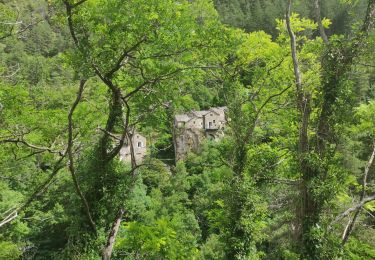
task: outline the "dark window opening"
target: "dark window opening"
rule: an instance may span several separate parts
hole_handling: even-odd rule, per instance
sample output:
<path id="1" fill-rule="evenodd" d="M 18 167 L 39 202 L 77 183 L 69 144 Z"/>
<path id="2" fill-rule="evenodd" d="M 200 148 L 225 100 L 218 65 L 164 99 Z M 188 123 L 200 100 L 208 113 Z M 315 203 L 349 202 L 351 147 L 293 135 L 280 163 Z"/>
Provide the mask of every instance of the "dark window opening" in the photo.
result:
<path id="1" fill-rule="evenodd" d="M 137 147 L 142 147 L 142 142 L 138 142 L 137 145 Z"/>

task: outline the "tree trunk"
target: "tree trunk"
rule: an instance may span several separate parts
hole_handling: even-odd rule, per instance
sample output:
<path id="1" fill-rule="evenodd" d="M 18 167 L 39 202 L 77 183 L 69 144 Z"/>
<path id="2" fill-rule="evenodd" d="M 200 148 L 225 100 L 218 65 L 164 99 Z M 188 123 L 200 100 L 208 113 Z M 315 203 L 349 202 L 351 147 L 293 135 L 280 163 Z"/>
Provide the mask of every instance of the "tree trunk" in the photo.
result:
<path id="1" fill-rule="evenodd" d="M 102 259 L 105 260 L 110 260 L 112 254 L 113 248 L 118 231 L 119 230 L 123 214 L 124 214 L 124 210 L 122 209 L 120 209 L 114 221 L 110 232 L 108 237 L 106 246 L 105 247 L 102 252 Z"/>

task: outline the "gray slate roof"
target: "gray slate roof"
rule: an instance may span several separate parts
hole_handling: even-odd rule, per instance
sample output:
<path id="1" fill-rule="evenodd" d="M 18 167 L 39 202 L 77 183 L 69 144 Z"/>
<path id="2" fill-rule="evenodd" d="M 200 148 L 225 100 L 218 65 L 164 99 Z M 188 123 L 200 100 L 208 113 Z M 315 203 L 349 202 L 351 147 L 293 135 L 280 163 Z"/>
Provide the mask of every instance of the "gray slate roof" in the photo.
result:
<path id="1" fill-rule="evenodd" d="M 194 110 L 189 113 L 190 114 L 185 114 L 175 115 L 175 120 L 178 122 L 187 122 L 194 118 L 200 118 L 211 112 L 213 112 L 219 115 L 220 114 L 225 113 L 225 110 L 228 108 L 224 106 L 225 107 L 218 107 L 210 108 L 210 110 L 194 111 Z"/>
<path id="2" fill-rule="evenodd" d="M 196 117 L 202 117 L 208 113 L 210 111 L 204 110 L 202 111 L 191 111 L 191 114 L 195 116 Z"/>
<path id="3" fill-rule="evenodd" d="M 186 122 L 190 120 L 190 117 L 188 115 L 184 114 L 180 115 L 176 115 L 175 117 L 175 120 L 179 122 Z"/>

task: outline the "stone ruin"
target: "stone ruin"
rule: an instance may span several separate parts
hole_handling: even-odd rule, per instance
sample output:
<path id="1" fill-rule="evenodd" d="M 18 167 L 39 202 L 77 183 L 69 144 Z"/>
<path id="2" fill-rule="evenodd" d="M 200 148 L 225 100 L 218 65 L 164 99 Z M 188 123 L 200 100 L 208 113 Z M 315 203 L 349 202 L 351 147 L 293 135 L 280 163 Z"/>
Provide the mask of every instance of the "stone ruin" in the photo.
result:
<path id="1" fill-rule="evenodd" d="M 225 127 L 227 122 L 226 115 L 227 107 L 215 107 L 208 110 L 198 111 L 190 111 L 189 113 L 185 114 L 176 115 L 174 119 L 173 136 L 176 162 L 185 158 L 189 151 L 198 152 L 202 141 L 206 139 L 218 140 L 223 137 Z M 119 153 L 120 160 L 126 162 L 131 162 L 131 154 L 133 149 L 135 162 L 138 164 L 141 163 L 147 154 L 147 138 L 137 132 L 134 132 L 131 136 L 126 138 L 124 144 Z"/>
<path id="2" fill-rule="evenodd" d="M 184 159 L 188 152 L 192 151 L 196 152 L 199 151 L 199 144 L 206 138 L 217 140 L 224 136 L 224 129 L 227 123 L 226 114 L 227 107 L 215 107 L 208 110 L 198 111 L 192 111 L 186 114 L 176 115 L 174 121 L 174 127 L 173 131 L 175 154 L 176 162 L 182 159 Z"/>
<path id="3" fill-rule="evenodd" d="M 120 151 L 119 156 L 121 161 L 127 162 L 131 162 L 131 152 L 133 148 L 135 161 L 138 165 L 143 160 L 147 153 L 147 141 L 145 137 L 140 134 L 136 132 L 134 132 L 131 136 L 131 142 L 129 141 L 129 137 L 126 138 L 123 146 Z"/>

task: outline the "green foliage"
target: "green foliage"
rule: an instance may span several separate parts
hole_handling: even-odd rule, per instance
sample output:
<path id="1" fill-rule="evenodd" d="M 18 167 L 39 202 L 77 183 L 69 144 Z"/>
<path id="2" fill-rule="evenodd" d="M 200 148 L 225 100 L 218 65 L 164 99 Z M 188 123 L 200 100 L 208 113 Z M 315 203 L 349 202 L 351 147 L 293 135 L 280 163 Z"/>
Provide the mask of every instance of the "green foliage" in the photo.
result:
<path id="1" fill-rule="evenodd" d="M 322 259 L 373 259 L 375 242 L 372 216 L 375 209 L 373 201 L 364 206 L 347 244 L 343 246 L 340 238 L 348 219 L 332 224 L 337 215 L 352 207 L 361 193 L 364 167 L 372 150 L 375 134 L 374 71 L 372 62 L 374 58 L 375 34 L 370 31 L 365 49 L 358 53 L 352 63 L 344 64 L 341 59 L 353 55 L 351 36 L 356 34 L 367 1 L 321 0 L 322 22 L 329 36 L 330 44 L 325 45 L 318 35 L 318 25 L 313 20 L 313 1 L 295 0 L 291 21 L 297 42 L 297 55 L 302 77 L 302 91 L 311 95 L 311 111 L 307 133 L 309 140 L 309 153 L 301 154 L 298 145 L 300 133 L 300 111 L 296 105 L 296 92 L 289 38 L 284 19 L 285 5 L 283 1 L 247 0 L 188 1 L 158 0 L 90 0 L 74 7 L 72 21 L 79 44 L 75 46 L 69 34 L 63 1 L 1 1 L 0 13 L 0 222 L 13 210 L 22 205 L 34 194 L 35 198 L 12 221 L 1 227 L 0 246 L 0 259 L 98 259 L 118 209 L 123 207 L 125 212 L 112 255 L 112 259 L 299 259 L 307 256 Z M 148 157 L 135 169 L 115 157 L 107 161 L 102 157 L 103 149 L 110 150 L 117 144 L 116 138 L 111 138 L 103 145 L 104 129 L 110 120 L 112 97 L 108 87 L 95 70 L 99 70 L 117 86 L 123 96 L 137 90 L 129 100 L 130 126 L 146 136 L 149 149 Z M 173 118 L 176 114 L 225 105 L 229 108 L 225 137 L 218 141 L 203 141 L 197 152 L 192 152 L 182 161 L 173 163 Z M 82 202 L 74 186 L 66 157 L 61 162 L 62 168 L 41 191 L 34 193 L 51 176 L 54 163 L 65 154 L 67 143 L 67 117 L 77 91 L 77 79 L 88 79 L 81 99 L 73 115 L 73 149 L 77 180 L 82 193 L 87 200 L 98 234 L 91 232 Z M 317 130 L 324 102 L 330 105 L 328 124 L 333 128 L 327 133 L 325 154 L 317 148 L 320 136 Z M 303 184 L 317 209 L 305 218 L 302 238 L 298 236 Z M 111 135 L 122 134 L 127 107 L 123 106 L 117 113 Z M 370 167 L 366 196 L 374 193 L 374 167 Z M 303 176 L 301 161 L 309 167 L 309 176 Z M 122 65 L 110 76 L 110 70 L 118 61 Z M 301 240 L 309 242 L 309 247 L 302 249 L 299 244 Z M 118 59 L 128 49 L 123 61 Z"/>
<path id="2" fill-rule="evenodd" d="M 125 250 L 126 252 L 130 252 L 126 258 L 132 259 L 137 256 L 144 257 L 151 259 L 158 259 L 162 258 L 173 259 L 181 259 L 194 258 L 198 250 L 195 248 L 187 248 L 188 241 L 186 241 L 186 234 L 180 233 L 177 234 L 175 230 L 178 230 L 182 228 L 179 223 L 181 220 L 174 218 L 173 220 L 169 220 L 161 218 L 156 220 L 154 225 L 144 225 L 139 223 L 133 222 L 125 224 L 124 229 L 123 227 L 124 236 L 119 239 L 117 246 L 120 251 Z"/>
<path id="3" fill-rule="evenodd" d="M 190 204 L 186 191 L 189 187 L 186 178 L 186 171 L 182 165 L 178 166 L 174 175 L 162 168 L 156 166 L 165 167 L 160 162 L 154 161 L 155 166 L 145 168 L 141 169 L 139 178 L 127 199 L 125 204 L 128 211 L 127 216 L 135 221 L 124 223 L 121 229 L 116 246 L 118 252 L 117 257 L 122 258 L 146 257 L 153 259 L 165 258 L 172 259 L 182 259 L 191 258 L 198 253 L 197 244 L 197 239 L 199 236 L 199 229 L 194 215 L 186 206 Z M 157 174 L 161 174 L 165 171 L 164 180 L 157 182 L 151 182 L 152 178 Z"/>
<path id="4" fill-rule="evenodd" d="M 345 254 L 352 259 L 373 259 L 375 256 L 375 252 L 374 248 L 356 239 L 353 239 L 346 245 L 345 250 Z"/>
<path id="5" fill-rule="evenodd" d="M 0 241 L 0 259 L 17 259 L 21 256 L 21 252 L 19 247 L 18 245 L 8 241 Z"/>

